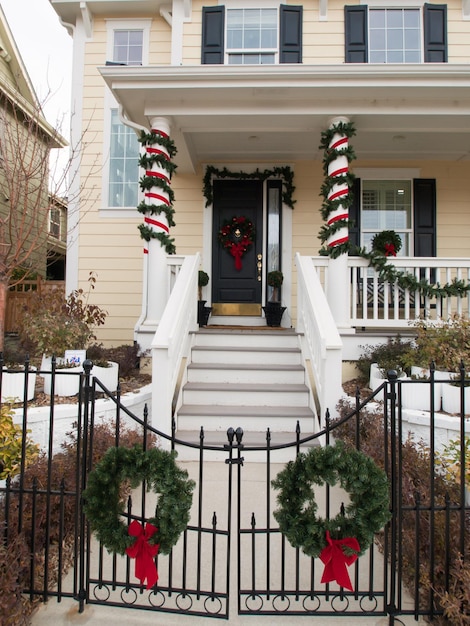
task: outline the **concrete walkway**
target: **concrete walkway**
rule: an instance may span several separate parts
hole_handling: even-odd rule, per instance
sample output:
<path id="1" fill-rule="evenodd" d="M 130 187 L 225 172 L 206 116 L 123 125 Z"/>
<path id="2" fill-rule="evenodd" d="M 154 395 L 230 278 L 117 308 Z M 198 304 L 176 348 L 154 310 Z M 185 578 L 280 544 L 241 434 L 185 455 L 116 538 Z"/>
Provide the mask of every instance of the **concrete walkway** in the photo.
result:
<path id="1" fill-rule="evenodd" d="M 34 615 L 31 622 L 35 626 L 96 625 L 123 624 L 153 626 L 201 626 L 210 624 L 211 617 L 159 612 L 155 610 L 142 610 L 108 606 L 86 605 L 83 614 L 78 614 L 78 602 L 66 599 L 59 603 L 52 599 L 45 605 L 41 605 Z M 311 625 L 346 626 L 385 626 L 389 624 L 388 618 L 375 615 L 355 617 L 342 614 L 327 616 L 316 616 L 311 613 L 299 616 L 280 613 L 276 615 L 237 615 L 238 593 L 237 587 L 236 484 L 236 467 L 234 471 L 234 493 L 232 511 L 232 536 L 230 568 L 230 606 L 228 623 L 233 626 L 269 625 L 290 626 L 308 621 Z M 204 464 L 204 508 L 211 517 L 216 510 L 220 528 L 227 528 L 227 479 L 228 467 L 225 463 L 209 462 Z M 241 519 L 243 528 L 250 528 L 243 520 L 251 518 L 252 512 L 261 510 L 257 515 L 260 520 L 259 527 L 264 527 L 262 510 L 266 503 L 266 466 L 261 463 L 246 463 L 242 470 L 243 484 Z M 256 579 L 264 581 L 266 557 L 263 553 L 261 539 L 259 556 L 256 560 Z M 193 462 L 181 463 L 188 471 L 191 477 L 197 479 L 198 464 Z M 272 578 L 275 580 L 279 557 L 273 544 L 272 549 Z M 383 576 L 380 555 L 376 550 L 377 575 L 381 581 Z M 217 571 L 221 579 L 225 574 L 226 554 L 221 554 L 222 563 Z M 395 623 L 410 625 L 418 623 L 411 617 L 397 619 Z M 242 579 L 251 577 L 251 567 L 242 563 Z M 347 495 L 338 491 L 331 500 L 337 505 Z M 283 464 L 271 466 L 272 478 L 282 468 Z M 71 588 L 71 578 L 70 573 L 64 582 L 64 588 Z M 286 573 L 286 589 L 292 589 L 291 578 Z M 317 500 L 320 515 L 322 505 L 319 494 Z M 199 496 L 197 489 L 194 495 L 193 508 Z M 367 557 L 363 557 L 363 564 L 367 567 Z M 242 587 L 248 588 L 247 583 L 242 580 Z M 96 569 L 96 564 L 92 563 L 91 570 Z M 203 519 L 203 527 L 209 523 Z M 273 497 L 272 505 L 276 505 Z M 194 511 L 193 518 L 198 514 Z"/>

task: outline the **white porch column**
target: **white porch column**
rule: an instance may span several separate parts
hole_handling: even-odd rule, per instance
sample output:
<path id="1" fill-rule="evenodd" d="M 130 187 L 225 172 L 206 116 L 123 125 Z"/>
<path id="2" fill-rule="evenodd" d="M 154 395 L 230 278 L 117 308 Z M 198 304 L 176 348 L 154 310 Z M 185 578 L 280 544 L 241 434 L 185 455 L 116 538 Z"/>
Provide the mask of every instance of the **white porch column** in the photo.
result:
<path id="1" fill-rule="evenodd" d="M 327 285 L 327 299 L 339 332 L 350 328 L 349 301 L 349 288 L 348 257 L 347 253 L 343 253 L 335 258 L 330 258 L 328 270 Z M 349 161 L 345 155 L 338 154 L 336 158 L 328 165 L 328 176 L 339 179 L 338 183 L 334 184 L 328 195 L 328 200 L 336 200 L 347 197 L 349 193 L 349 184 L 341 179 L 349 170 Z M 348 208 L 339 203 L 339 207 L 328 216 L 328 225 L 345 219 L 345 224 L 331 235 L 327 242 L 327 247 L 332 248 L 344 244 L 349 240 L 349 235 L 347 221 L 349 217 Z M 348 137 L 338 131 L 333 136 L 329 145 L 329 149 L 342 151 L 348 149 Z M 341 124 L 348 124 L 350 120 L 346 117 L 337 117 L 329 121 L 331 130 Z"/>
<path id="2" fill-rule="evenodd" d="M 144 241 L 144 265 L 142 303 L 142 315 L 136 327 L 135 337 L 142 350 L 148 349 L 155 333 L 166 305 L 168 290 L 167 251 L 164 243 L 158 235 L 165 237 L 169 235 L 170 224 L 165 210 L 151 210 L 160 207 L 171 208 L 171 200 L 165 187 L 169 188 L 171 183 L 168 169 L 163 166 L 161 159 L 147 166 L 143 176 L 150 181 L 158 181 L 152 187 L 150 183 L 144 188 L 145 203 L 149 208 L 144 217 L 144 226 L 151 235 L 148 241 Z M 156 117 L 151 120 L 151 133 L 164 139 L 170 139 L 170 124 L 168 119 L 163 117 Z M 152 143 L 148 141 L 145 145 L 146 154 L 149 158 L 153 155 L 159 155 L 170 164 L 171 157 L 165 143 Z"/>

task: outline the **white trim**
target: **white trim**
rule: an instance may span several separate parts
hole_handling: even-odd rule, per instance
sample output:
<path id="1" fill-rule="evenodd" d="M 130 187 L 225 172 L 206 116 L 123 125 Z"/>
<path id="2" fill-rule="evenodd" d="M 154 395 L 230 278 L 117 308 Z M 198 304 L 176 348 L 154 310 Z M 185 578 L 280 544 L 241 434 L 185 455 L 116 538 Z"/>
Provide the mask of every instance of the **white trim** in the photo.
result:
<path id="1" fill-rule="evenodd" d="M 140 20 L 125 18 L 121 19 L 106 19 L 107 34 L 106 49 L 106 58 L 109 62 L 113 60 L 114 44 L 114 39 L 113 35 L 116 30 L 143 30 L 142 53 L 142 65 L 148 65 L 149 61 L 149 47 L 151 23 L 150 19 Z"/>
<path id="2" fill-rule="evenodd" d="M 353 169 L 353 173 L 356 177 L 368 180 L 394 180 L 420 178 L 421 176 L 421 170 L 418 168 L 359 168 Z"/>

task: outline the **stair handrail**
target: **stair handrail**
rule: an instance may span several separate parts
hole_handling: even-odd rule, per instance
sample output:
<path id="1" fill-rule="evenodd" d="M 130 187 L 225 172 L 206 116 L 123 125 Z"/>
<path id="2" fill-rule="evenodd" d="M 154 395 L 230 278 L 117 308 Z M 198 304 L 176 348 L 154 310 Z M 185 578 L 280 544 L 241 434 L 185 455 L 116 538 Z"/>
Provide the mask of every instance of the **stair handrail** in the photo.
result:
<path id="1" fill-rule="evenodd" d="M 325 428 L 325 418 L 327 409 L 331 417 L 336 416 L 338 402 L 343 394 L 342 385 L 342 351 L 343 345 L 319 278 L 312 259 L 296 253 L 295 260 L 297 271 L 297 330 L 302 336 L 302 349 L 304 358 L 310 361 L 316 391 L 320 408 L 320 416 L 321 428 Z"/>
<path id="2" fill-rule="evenodd" d="M 177 386 L 183 359 L 189 355 L 190 347 L 190 333 L 197 330 L 197 281 L 200 262 L 200 254 L 185 257 L 151 345 L 152 363 L 152 426 L 167 434 L 171 434 L 172 412 L 173 400 Z"/>

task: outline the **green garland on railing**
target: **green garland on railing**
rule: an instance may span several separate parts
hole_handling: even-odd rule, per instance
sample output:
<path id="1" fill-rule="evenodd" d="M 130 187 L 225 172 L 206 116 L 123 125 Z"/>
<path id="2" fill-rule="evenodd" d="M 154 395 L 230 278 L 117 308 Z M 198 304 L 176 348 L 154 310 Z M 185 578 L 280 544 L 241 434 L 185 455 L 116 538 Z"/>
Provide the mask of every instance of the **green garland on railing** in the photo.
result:
<path id="1" fill-rule="evenodd" d="M 470 285 L 461 279 L 454 279 L 449 283 L 432 285 L 425 279 L 418 280 L 414 275 L 397 269 L 381 251 L 374 251 L 368 252 L 363 248 L 351 245 L 349 241 L 333 247 L 324 246 L 320 249 L 319 254 L 335 259 L 344 254 L 349 254 L 359 256 L 368 260 L 370 265 L 378 274 L 379 280 L 386 281 L 413 292 L 418 292 L 425 297 L 436 298 L 464 296 L 470 291 Z M 320 211 L 323 219 L 326 223 L 331 212 L 337 210 L 340 205 L 348 209 L 354 201 L 351 189 L 347 197 L 329 201 L 328 196 L 334 184 L 347 183 L 350 189 L 355 178 L 353 174 L 349 173 L 343 176 L 334 177 L 328 176 L 328 166 L 339 155 L 347 157 L 349 163 L 356 158 L 353 149 L 349 147 L 330 150 L 329 146 L 335 134 L 339 134 L 350 138 L 354 136 L 356 132 L 353 123 L 346 123 L 340 122 L 322 132 L 320 147 L 324 152 L 323 169 L 325 178 L 320 194 L 323 198 Z M 339 220 L 329 225 L 325 224 L 320 228 L 319 238 L 323 244 L 336 232 L 343 227 L 352 225 L 351 220 Z"/>
<path id="2" fill-rule="evenodd" d="M 148 145 L 152 146 L 156 144 L 165 149 L 169 156 L 168 159 L 164 153 L 146 154 L 140 155 L 139 166 L 148 170 L 156 163 L 166 171 L 170 180 L 177 167 L 171 160 L 178 153 L 174 143 L 170 138 L 152 130 L 149 134 L 142 131 L 139 141 L 143 146 Z M 175 226 L 173 205 L 175 197 L 172 189 L 164 179 L 145 174 L 140 180 L 139 184 L 142 191 L 148 191 L 157 186 L 168 195 L 169 205 L 163 204 L 148 204 L 144 201 L 139 204 L 137 209 L 140 213 L 154 215 L 165 214 L 169 227 Z M 174 239 L 164 232 L 157 232 L 145 224 L 140 224 L 138 228 L 142 239 L 148 242 L 152 239 L 158 239 L 168 255 L 175 254 L 176 250 Z"/>
<path id="3" fill-rule="evenodd" d="M 269 178 L 276 177 L 281 178 L 282 182 L 282 202 L 293 210 L 296 201 L 292 198 L 296 187 L 293 184 L 294 175 L 290 167 L 286 166 L 282 167 L 276 167 L 262 171 L 256 169 L 256 171 L 249 173 L 241 171 L 239 172 L 234 172 L 224 168 L 221 170 L 213 166 L 207 166 L 203 181 L 203 193 L 206 200 L 205 206 L 207 207 L 213 203 L 213 178 L 229 178 L 247 180 L 265 180 Z"/>

